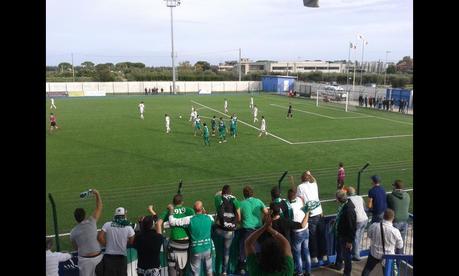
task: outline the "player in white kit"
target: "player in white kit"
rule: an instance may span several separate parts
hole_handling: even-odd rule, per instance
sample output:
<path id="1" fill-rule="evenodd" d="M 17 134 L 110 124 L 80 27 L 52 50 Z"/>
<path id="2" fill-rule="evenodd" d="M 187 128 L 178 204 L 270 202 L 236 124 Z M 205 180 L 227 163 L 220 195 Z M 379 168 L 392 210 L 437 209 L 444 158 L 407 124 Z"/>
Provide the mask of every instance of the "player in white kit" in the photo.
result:
<path id="1" fill-rule="evenodd" d="M 50 109 L 54 109 L 52 108 L 57 109 L 54 103 L 54 98 L 51 98 L 51 105 Z"/>
<path id="2" fill-rule="evenodd" d="M 190 117 L 189 121 L 192 121 L 195 110 L 193 105 L 191 109 Z"/>
<path id="3" fill-rule="evenodd" d="M 263 133 L 266 137 L 267 134 L 266 127 L 266 122 L 264 118 L 264 116 L 260 117 L 262 118 L 261 123 L 260 129 L 261 131 L 259 135 L 260 138 Z"/>
<path id="4" fill-rule="evenodd" d="M 254 105 L 253 97 L 251 95 L 249 107 L 251 109 L 253 109 Z"/>
<path id="5" fill-rule="evenodd" d="M 224 101 L 224 107 L 225 113 L 228 113 L 228 102 L 226 98 Z"/>
<path id="6" fill-rule="evenodd" d="M 258 113 L 258 109 L 256 105 L 254 105 L 253 110 L 254 121 L 253 121 L 254 123 L 258 121 L 257 115 Z"/>
<path id="7" fill-rule="evenodd" d="M 190 121 L 192 122 L 192 126 L 196 125 L 195 124 L 196 119 L 198 115 L 196 110 L 193 110 L 190 115 Z"/>
<path id="8" fill-rule="evenodd" d="M 142 100 L 138 106 L 140 113 L 140 118 L 143 119 L 144 119 L 144 114 L 143 116 L 144 112 L 144 106 L 145 108 L 144 103 Z"/>
<path id="9" fill-rule="evenodd" d="M 166 133 L 170 133 L 170 118 L 167 113 L 166 115 L 165 113 L 166 132 Z"/>

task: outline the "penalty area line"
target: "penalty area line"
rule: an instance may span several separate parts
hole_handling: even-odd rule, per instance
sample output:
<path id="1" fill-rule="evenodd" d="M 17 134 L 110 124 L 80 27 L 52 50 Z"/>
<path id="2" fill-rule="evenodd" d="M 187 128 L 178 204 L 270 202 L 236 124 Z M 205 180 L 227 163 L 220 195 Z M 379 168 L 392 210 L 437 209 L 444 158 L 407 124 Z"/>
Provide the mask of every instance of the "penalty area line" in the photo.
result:
<path id="1" fill-rule="evenodd" d="M 308 141 L 304 142 L 295 142 L 291 143 L 294 145 L 301 144 L 308 144 L 325 143 L 329 143 L 347 141 L 353 141 L 366 140 L 383 139 L 392 138 L 407 137 L 411 137 L 414 135 L 410 134 L 405 134 L 407 135 L 402 135 L 382 136 L 370 137 L 350 138 L 343 139 L 327 140 Z"/>

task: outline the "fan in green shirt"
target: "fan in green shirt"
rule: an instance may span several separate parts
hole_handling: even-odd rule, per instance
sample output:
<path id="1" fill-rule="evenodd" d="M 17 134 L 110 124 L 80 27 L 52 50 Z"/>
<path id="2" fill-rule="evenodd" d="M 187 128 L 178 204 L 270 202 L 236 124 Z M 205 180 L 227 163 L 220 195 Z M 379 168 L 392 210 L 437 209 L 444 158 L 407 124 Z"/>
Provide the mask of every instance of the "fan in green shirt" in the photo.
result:
<path id="1" fill-rule="evenodd" d="M 174 196 L 173 203 L 174 203 L 173 214 L 174 218 L 181 218 L 193 215 L 195 214 L 194 210 L 188 207 L 183 206 L 183 196 L 178 194 Z M 170 238 L 172 240 L 181 240 L 188 239 L 188 235 L 185 229 L 179 226 L 174 226 L 176 227 L 171 227 Z M 157 223 L 156 224 L 156 229 L 157 233 L 162 234 L 162 222 L 169 222 L 169 210 L 164 210 L 160 215 Z"/>

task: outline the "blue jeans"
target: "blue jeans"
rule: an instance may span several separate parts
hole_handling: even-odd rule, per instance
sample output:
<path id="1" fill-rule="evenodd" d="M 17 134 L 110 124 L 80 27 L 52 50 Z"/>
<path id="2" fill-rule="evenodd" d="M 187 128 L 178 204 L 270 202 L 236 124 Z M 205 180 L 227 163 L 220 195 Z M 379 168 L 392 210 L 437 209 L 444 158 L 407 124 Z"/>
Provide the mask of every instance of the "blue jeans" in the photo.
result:
<path id="1" fill-rule="evenodd" d="M 324 233 L 324 225 L 320 215 L 315 215 L 317 216 L 309 217 L 308 221 L 309 235 L 309 244 L 310 254 L 311 258 L 320 258 L 326 255 L 326 239 Z"/>
<path id="2" fill-rule="evenodd" d="M 360 246 L 362 239 L 363 234 L 365 229 L 368 222 L 368 218 L 367 220 L 360 222 L 359 221 L 356 225 L 356 233 L 354 241 L 352 245 L 353 249 L 352 250 L 352 254 L 354 258 L 360 259 Z"/>
<path id="3" fill-rule="evenodd" d="M 337 241 L 337 245 L 336 249 L 337 253 L 336 260 L 336 264 L 338 267 L 342 267 L 342 263 L 344 259 L 344 276 L 349 276 L 351 275 L 352 267 L 351 250 L 346 248 L 346 242 L 338 237 Z"/>
<path id="4" fill-rule="evenodd" d="M 240 231 L 239 246 L 239 258 L 240 266 L 245 265 L 246 260 L 245 251 L 245 241 L 250 235 L 251 234 L 257 230 L 251 229 L 242 228 L 242 229 L 238 230 Z"/>
<path id="5" fill-rule="evenodd" d="M 202 261 L 205 261 L 205 267 L 206 275 L 211 276 L 213 275 L 212 262 L 211 250 L 208 250 L 201 253 L 190 253 L 190 261 L 191 271 L 193 276 L 200 276 L 200 272 Z"/>
<path id="6" fill-rule="evenodd" d="M 215 231 L 217 235 L 221 236 L 224 241 L 223 244 L 224 244 L 223 253 L 222 272 L 227 272 L 229 260 L 230 250 L 231 245 L 235 235 L 235 231 L 226 231 L 222 229 L 217 227 Z"/>
<path id="7" fill-rule="evenodd" d="M 396 228 L 400 231 L 402 238 L 403 242 L 403 246 L 404 245 L 402 249 L 395 249 L 395 254 L 403 254 L 405 245 L 407 232 L 408 228 L 408 223 L 406 222 L 394 222 L 393 225 Z"/>
<path id="8" fill-rule="evenodd" d="M 311 272 L 311 259 L 309 251 L 309 230 L 308 229 L 298 232 L 293 232 L 293 255 L 295 268 L 295 272 L 299 273 L 303 273 L 303 262 L 302 257 L 305 261 L 305 271 L 309 273 Z"/>

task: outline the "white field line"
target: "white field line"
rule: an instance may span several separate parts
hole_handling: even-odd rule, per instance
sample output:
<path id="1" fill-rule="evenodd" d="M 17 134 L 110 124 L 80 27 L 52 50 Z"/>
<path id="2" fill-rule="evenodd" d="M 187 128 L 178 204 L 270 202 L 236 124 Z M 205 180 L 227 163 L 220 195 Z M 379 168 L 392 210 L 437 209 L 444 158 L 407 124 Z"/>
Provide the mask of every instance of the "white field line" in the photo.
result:
<path id="1" fill-rule="evenodd" d="M 321 203 L 332 202 L 336 201 L 336 199 L 328 199 L 326 200 L 322 200 L 320 201 Z M 65 236 L 69 236 L 71 234 L 69 233 L 61 233 L 63 234 L 59 234 L 59 237 Z M 51 238 L 55 237 L 55 235 L 46 235 L 46 238 Z M 410 189 L 404 189 L 404 191 L 413 191 L 414 189 L 412 188 Z M 369 195 L 360 195 L 363 197 L 367 197 Z M 216 214 L 211 214 L 211 216 L 216 216 Z M 392 193 L 390 192 L 386 192 L 386 194 Z M 97 229 L 97 231 L 100 231 L 102 229 Z M 166 221 L 165 225 L 166 224 L 165 226 L 168 226 Z"/>
<path id="2" fill-rule="evenodd" d="M 227 117 L 231 117 L 230 116 L 224 113 L 210 107 L 204 105 L 198 102 L 191 100 L 191 102 L 195 103 L 204 107 L 211 110 L 221 114 Z M 267 132 L 267 134 L 284 142 L 290 144 L 292 144 L 293 143 L 289 141 L 271 133 L 272 132 Z M 259 131 L 260 131 L 260 129 L 256 127 L 241 120 L 238 120 L 238 122 L 242 122 L 241 123 L 246 125 Z"/>
<path id="3" fill-rule="evenodd" d="M 341 119 L 355 119 L 368 118 L 372 118 L 375 116 L 354 116 L 352 117 L 335 117 L 334 119 L 340 120 Z"/>
<path id="4" fill-rule="evenodd" d="M 353 141 L 364 140 L 383 139 L 391 138 L 406 137 L 411 137 L 414 135 L 410 134 L 405 134 L 407 135 L 403 135 L 383 136 L 370 137 L 352 138 L 341 139 L 331 140 L 319 140 L 315 141 L 299 142 L 295 142 L 291 143 L 294 145 L 301 144 L 307 144 L 326 143 L 338 142 L 347 141 Z"/>
<path id="5" fill-rule="evenodd" d="M 333 117 L 324 115 L 312 112 L 310 112 L 306 111 L 293 108 L 291 109 L 301 112 L 310 114 L 323 117 L 331 119 L 336 119 Z M 275 104 L 271 104 L 269 105 L 279 107 L 284 109 L 288 109 L 288 107 L 286 107 L 279 105 Z"/>
<path id="6" fill-rule="evenodd" d="M 356 114 L 360 114 L 366 116 L 368 116 L 379 119 L 390 121 L 402 124 L 413 125 L 413 123 L 400 121 L 386 118 L 373 115 L 367 115 L 367 114 L 354 111 L 348 111 Z M 341 111 L 345 112 L 343 110 L 336 108 L 323 106 L 319 106 L 319 107 L 334 110 Z M 301 103 L 299 104 L 306 105 L 308 104 Z"/>

